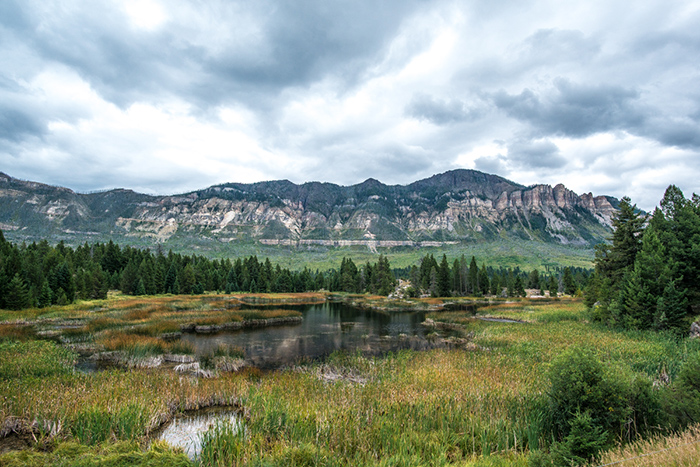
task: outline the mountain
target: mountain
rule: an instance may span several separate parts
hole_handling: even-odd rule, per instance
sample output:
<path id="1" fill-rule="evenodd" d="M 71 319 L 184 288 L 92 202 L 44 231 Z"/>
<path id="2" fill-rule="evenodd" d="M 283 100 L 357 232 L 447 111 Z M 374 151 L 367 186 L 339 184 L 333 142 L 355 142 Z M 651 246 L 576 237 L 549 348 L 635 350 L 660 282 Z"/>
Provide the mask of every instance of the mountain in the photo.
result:
<path id="1" fill-rule="evenodd" d="M 266 244 L 298 244 L 396 246 L 445 242 L 472 242 L 514 237 L 561 244 L 590 245 L 601 241 L 610 233 L 611 217 L 619 201 L 607 196 L 579 195 L 562 186 L 537 185 L 526 187 L 497 176 L 470 170 L 454 170 L 406 185 L 386 185 L 372 178 L 351 187 L 315 182 L 298 185 L 286 180 L 250 184 L 228 183 L 180 195 L 152 196 L 121 189 L 85 194 L 77 193 L 69 189 L 16 179 L 0 172 L 0 228 L 15 240 L 44 238 L 81 240 L 89 238 L 130 238 L 153 243 L 177 239 L 196 242 L 207 239 L 225 242 L 260 242 Z"/>

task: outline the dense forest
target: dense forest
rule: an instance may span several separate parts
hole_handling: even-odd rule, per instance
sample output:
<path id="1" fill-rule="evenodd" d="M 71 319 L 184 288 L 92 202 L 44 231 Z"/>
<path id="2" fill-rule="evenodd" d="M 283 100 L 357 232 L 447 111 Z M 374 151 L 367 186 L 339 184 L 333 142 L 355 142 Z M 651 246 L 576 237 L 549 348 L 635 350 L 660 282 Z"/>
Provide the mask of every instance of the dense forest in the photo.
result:
<path id="1" fill-rule="evenodd" d="M 614 232 L 610 244 L 599 245 L 596 252 L 595 272 L 586 291 L 586 302 L 593 310 L 593 315 L 596 320 L 626 329 L 687 330 L 686 317 L 692 316 L 700 306 L 700 288 L 698 284 L 700 277 L 700 197 L 694 193 L 691 199 L 686 199 L 680 189 L 671 184 L 666 191 L 659 207 L 649 216 L 642 215 L 627 197 L 623 198 L 618 211 L 613 219 Z"/>
<path id="2" fill-rule="evenodd" d="M 402 269 L 392 269 L 386 256 L 380 255 L 376 263 L 367 263 L 359 267 L 349 258 L 343 258 L 339 268 L 328 271 L 312 271 L 306 268 L 296 271 L 273 265 L 269 259 L 261 260 L 254 256 L 232 260 L 211 260 L 204 257 L 120 246 L 112 242 L 81 245 L 74 249 L 62 243 L 52 246 L 46 240 L 36 243 L 16 245 L 6 240 L 0 230 L 0 308 L 19 309 L 71 303 L 77 299 L 104 299 L 110 289 L 133 295 L 178 294 L 200 294 L 206 292 L 265 292 L 278 293 L 322 290 L 389 295 L 394 291 L 398 277 L 408 280 L 413 284 L 407 291 L 410 296 L 428 295 L 435 296 L 525 296 L 525 289 L 549 290 L 552 295 L 559 293 L 573 294 L 587 285 L 590 271 L 578 268 L 562 268 L 541 275 L 537 270 L 526 272 L 519 269 L 496 269 L 483 265 L 479 268 L 474 257 L 469 261 L 463 256 L 450 264 L 444 254 L 439 263 L 431 253 L 421 259 L 420 265 Z"/>

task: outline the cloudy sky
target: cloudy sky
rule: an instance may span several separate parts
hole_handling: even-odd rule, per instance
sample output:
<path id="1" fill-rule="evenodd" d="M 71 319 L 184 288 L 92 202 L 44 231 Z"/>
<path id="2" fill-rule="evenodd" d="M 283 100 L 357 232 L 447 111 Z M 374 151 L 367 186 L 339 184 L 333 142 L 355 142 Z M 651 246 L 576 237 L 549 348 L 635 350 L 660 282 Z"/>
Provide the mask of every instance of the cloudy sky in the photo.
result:
<path id="1" fill-rule="evenodd" d="M 675 183 L 688 195 L 700 188 L 700 3 L 696 1 L 562 1 L 278 0 L 1 0 L 0 5 L 0 170 L 15 177 L 70 187 L 77 191 L 124 187 L 150 193 L 178 193 L 219 183 L 287 179 L 297 183 L 316 180 L 351 185 L 372 177 L 389 184 L 404 184 L 457 167 L 494 173 L 523 184 L 562 183 L 578 193 L 627 195 L 643 209 L 655 207 L 668 184 Z"/>

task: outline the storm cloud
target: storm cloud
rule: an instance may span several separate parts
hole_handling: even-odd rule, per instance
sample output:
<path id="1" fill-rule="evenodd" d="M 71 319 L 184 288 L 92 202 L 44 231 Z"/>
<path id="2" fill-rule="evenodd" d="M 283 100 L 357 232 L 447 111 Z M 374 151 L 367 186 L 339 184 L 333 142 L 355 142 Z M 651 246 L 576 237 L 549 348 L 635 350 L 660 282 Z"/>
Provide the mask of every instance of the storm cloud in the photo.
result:
<path id="1" fill-rule="evenodd" d="M 630 197 L 645 209 L 655 206 L 668 184 L 675 183 L 690 195 L 700 174 L 700 9 L 692 2 L 645 2 L 630 10 L 628 2 L 615 1 L 555 5 L 537 0 L 496 4 L 479 1 L 325 1 L 123 0 L 5 0 L 0 5 L 0 170 L 17 177 L 66 186 L 80 191 L 124 187 L 152 193 L 177 193 L 220 183 L 283 179 L 351 184 L 370 178 L 401 185 L 452 168 L 473 168 L 494 173 L 524 184 L 562 182 L 575 191 Z"/>

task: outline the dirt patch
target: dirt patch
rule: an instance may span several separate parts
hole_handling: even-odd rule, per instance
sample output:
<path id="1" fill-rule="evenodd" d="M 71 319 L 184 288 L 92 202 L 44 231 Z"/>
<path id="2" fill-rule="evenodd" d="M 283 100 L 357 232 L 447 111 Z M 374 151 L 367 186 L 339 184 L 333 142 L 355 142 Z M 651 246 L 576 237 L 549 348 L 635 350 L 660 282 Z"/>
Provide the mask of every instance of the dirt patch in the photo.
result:
<path id="1" fill-rule="evenodd" d="M 6 452 L 25 450 L 30 448 L 33 441 L 33 439 L 29 436 L 14 433 L 0 439 L 0 453 L 8 453 Z"/>

